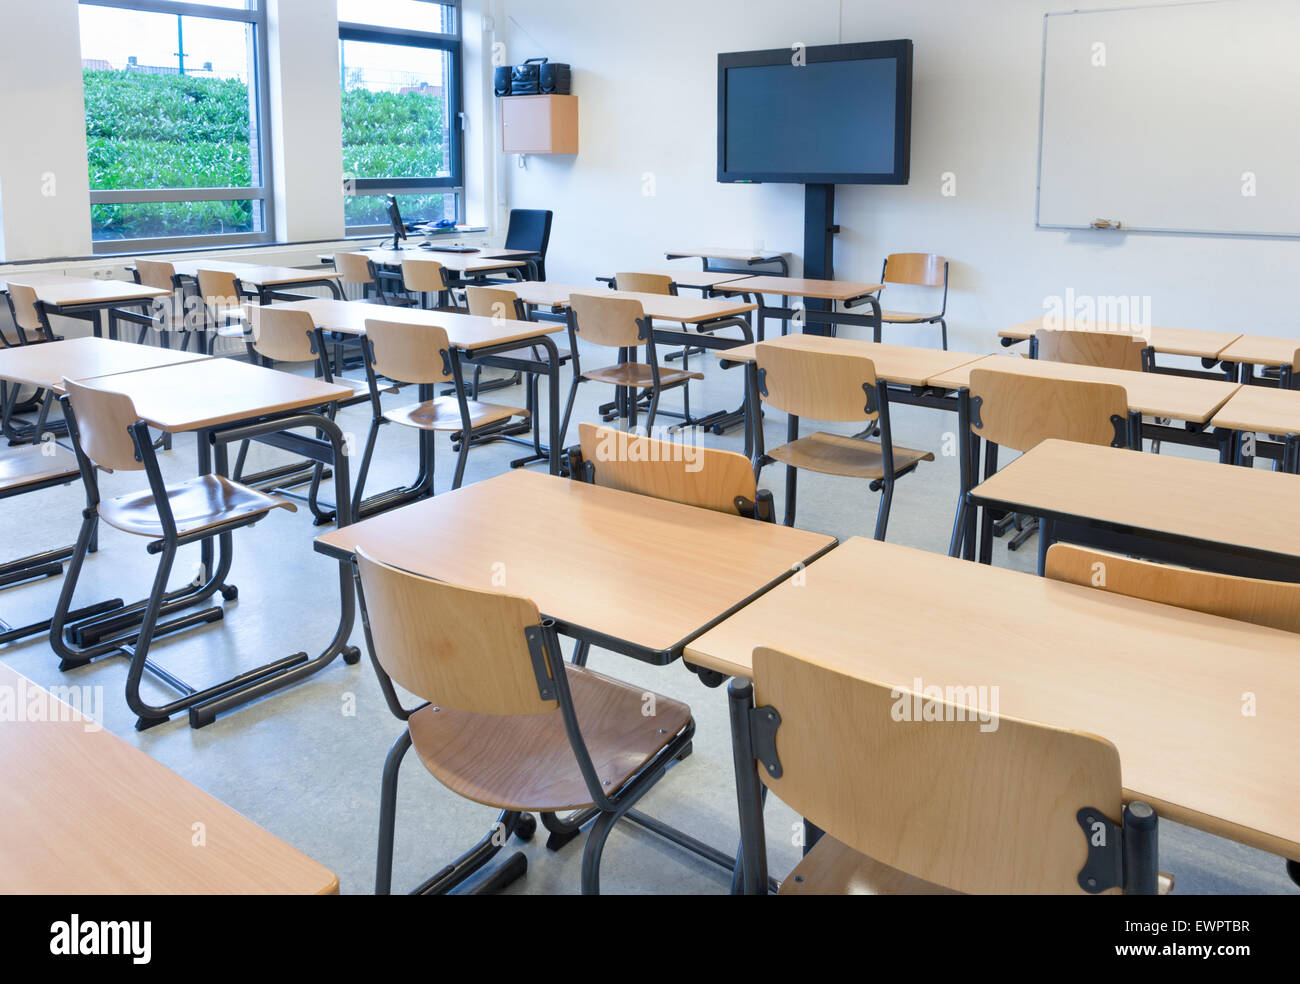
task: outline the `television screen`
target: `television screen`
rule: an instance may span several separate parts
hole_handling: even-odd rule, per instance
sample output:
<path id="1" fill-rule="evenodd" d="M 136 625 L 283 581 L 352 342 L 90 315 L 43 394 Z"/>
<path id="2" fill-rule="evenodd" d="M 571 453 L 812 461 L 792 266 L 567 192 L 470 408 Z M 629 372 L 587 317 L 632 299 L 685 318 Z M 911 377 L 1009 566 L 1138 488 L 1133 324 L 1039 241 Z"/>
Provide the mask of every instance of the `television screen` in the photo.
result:
<path id="1" fill-rule="evenodd" d="M 718 55 L 718 181 L 753 181 L 842 184 L 857 183 L 904 184 L 908 181 L 912 44 L 910 40 L 780 49 Z"/>

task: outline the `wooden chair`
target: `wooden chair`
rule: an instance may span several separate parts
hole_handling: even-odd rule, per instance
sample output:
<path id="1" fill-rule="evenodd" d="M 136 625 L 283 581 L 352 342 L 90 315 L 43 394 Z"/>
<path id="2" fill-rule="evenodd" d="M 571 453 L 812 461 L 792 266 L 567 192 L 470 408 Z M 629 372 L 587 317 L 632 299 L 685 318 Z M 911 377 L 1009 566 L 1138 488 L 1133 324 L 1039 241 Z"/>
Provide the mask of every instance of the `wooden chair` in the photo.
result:
<path id="1" fill-rule="evenodd" d="M 1141 414 L 1129 411 L 1126 391 L 1119 385 L 1078 380 L 1053 379 L 990 369 L 972 369 L 969 385 L 958 392 L 960 490 L 949 555 L 976 559 L 976 509 L 968 503 L 969 493 L 979 482 L 981 444 L 983 440 L 983 480 L 997 472 L 999 447 L 1025 452 L 1047 438 L 1074 442 L 1140 450 Z M 988 509 L 982 511 L 978 544 L 980 563 L 991 564 L 993 528 L 995 518 Z"/>
<path id="2" fill-rule="evenodd" d="M 629 272 L 615 273 L 613 288 L 620 291 L 668 295 L 675 294 L 672 278 L 667 275 L 651 273 Z"/>
<path id="3" fill-rule="evenodd" d="M 1300 584 L 1241 577 L 1171 566 L 1063 543 L 1054 543 L 1046 550 L 1045 577 L 1181 608 L 1271 627 L 1300 634 Z"/>
<path id="4" fill-rule="evenodd" d="M 0 348 L 45 341 L 58 340 L 51 327 L 48 314 L 34 287 L 9 281 L 6 285 L 6 298 L 15 330 L 15 341 L 11 340 L 0 330 Z"/>
<path id="5" fill-rule="evenodd" d="M 241 306 L 245 297 L 250 296 L 243 288 L 237 276 L 230 272 L 199 269 L 196 273 L 198 292 L 203 304 L 206 346 L 205 352 L 209 355 L 215 354 L 217 338 L 243 339 L 248 331 Z"/>
<path id="6" fill-rule="evenodd" d="M 759 646 L 753 653 L 753 682 L 734 679 L 729 688 L 741 825 L 743 882 L 747 894 L 767 894 L 767 859 L 762 817 L 763 787 L 825 832 L 781 885 L 781 894 L 1039 894 L 1158 893 L 1173 885 L 1158 872 L 1156 813 L 1140 801 L 1124 806 L 1120 754 L 1102 737 L 1047 726 L 928 696 L 831 668 L 813 659 Z M 926 703 L 924 718 L 912 709 Z"/>
<path id="7" fill-rule="evenodd" d="M 200 351 L 204 350 L 203 331 L 207 323 L 205 310 L 200 317 L 187 308 L 187 295 L 182 277 L 178 276 L 172 263 L 163 261 L 140 259 L 134 263 L 134 279 L 139 284 L 170 292 L 171 296 L 154 302 L 152 311 L 147 315 L 131 311 L 115 311 L 118 317 L 141 325 L 137 343 L 144 343 L 149 329 L 155 330 L 163 347 L 169 348 L 172 335 L 179 336 L 181 351 L 187 351 L 192 337 L 196 339 Z"/>
<path id="8" fill-rule="evenodd" d="M 668 389 L 687 386 L 690 381 L 704 378 L 701 373 L 684 370 L 662 369 L 659 363 L 651 323 L 639 301 L 615 296 L 603 297 L 596 294 L 571 294 L 568 323 L 574 373 L 561 430 L 562 434 L 567 432 L 578 386 L 587 379 L 615 386 L 614 414 L 628 419 L 630 428 L 636 426 L 640 389 L 648 390 L 647 428 L 653 427 L 661 394 Z M 594 345 L 618 349 L 618 365 L 585 371 L 580 368 L 579 336 Z M 644 343 L 646 350 L 646 363 L 636 361 L 637 350 Z"/>
<path id="9" fill-rule="evenodd" d="M 159 617 L 204 600 L 220 589 L 228 601 L 235 590 L 222 583 L 229 569 L 228 547 L 232 531 L 254 524 L 276 509 L 296 510 L 293 505 L 215 473 L 166 485 L 147 425 L 140 419 L 129 396 L 111 391 L 112 377 L 90 382 L 63 380 L 64 408 L 87 498 L 80 535 L 71 557 L 50 632 L 50 644 L 62 661 L 61 669 L 83 665 L 100 656 L 124 653 L 130 658 L 125 695 L 140 730 L 166 721 L 170 715 L 210 699 L 212 688 L 195 690 L 153 663 L 148 656 L 155 636 L 221 618 L 219 607 L 160 624 Z M 81 569 L 99 520 L 120 531 L 149 539 L 148 552 L 160 555 L 152 590 L 145 601 L 123 608 L 123 613 L 140 612 L 137 638 L 107 632 L 107 640 L 85 645 L 74 644 L 75 631 L 64 632 Z M 168 580 L 179 547 L 217 539 L 222 553 L 203 590 L 168 591 Z M 118 472 L 144 472 L 149 486 L 145 490 L 102 500 L 96 476 L 96 468 Z M 184 695 L 162 705 L 148 704 L 140 694 L 140 681 L 146 668 Z"/>
<path id="10" fill-rule="evenodd" d="M 444 268 L 441 262 L 431 259 L 416 257 L 403 257 L 401 267 L 403 285 L 405 290 L 418 296 L 420 306 L 440 308 L 449 305 L 455 309 L 455 298 L 449 289 Z"/>
<path id="11" fill-rule="evenodd" d="M 930 314 L 888 310 L 881 311 L 881 324 L 904 324 L 908 325 L 937 324 L 941 327 L 942 348 L 947 351 L 946 306 L 948 291 L 949 261 L 943 257 L 935 254 L 915 253 L 897 253 L 888 255 L 882 266 L 881 282 L 885 284 L 896 284 L 942 288 L 942 298 L 939 312 Z"/>
<path id="12" fill-rule="evenodd" d="M 40 439 L 53 398 L 49 391 L 37 388 L 28 398 L 20 399 L 22 386 L 0 379 L 0 430 L 12 445 Z M 53 332 L 44 304 L 33 287 L 11 282 L 6 284 L 5 295 L 15 330 L 12 339 L 0 329 L 0 349 L 60 340 Z M 19 423 L 15 415 L 37 412 L 40 416 L 34 425 Z M 64 434 L 63 424 L 56 423 L 51 426 L 55 434 Z"/>
<path id="13" fill-rule="evenodd" d="M 580 446 L 570 451 L 570 474 L 593 484 L 720 512 L 774 522 L 774 512 L 771 492 L 758 490 L 751 463 L 745 456 L 735 452 L 659 440 L 592 423 L 579 424 Z"/>
<path id="14" fill-rule="evenodd" d="M 452 487 L 459 489 L 475 430 L 509 422 L 514 417 L 528 417 L 525 409 L 479 402 L 467 398 L 459 355 L 441 326 L 389 322 L 368 318 L 362 343 L 372 406 L 372 421 L 355 485 L 353 512 L 355 517 L 407 502 L 433 494 L 435 435 L 439 432 L 452 433 L 459 452 Z M 362 498 L 380 427 L 390 422 L 416 429 L 420 435 L 419 473 L 413 485 L 381 494 L 367 503 Z M 385 412 L 380 401 L 380 376 L 402 383 L 417 384 L 419 388 L 419 403 Z M 455 396 L 435 396 L 435 386 L 452 382 Z"/>
<path id="15" fill-rule="evenodd" d="M 1037 331 L 1033 337 L 1033 357 L 1050 361 L 1136 371 L 1145 371 L 1147 341 L 1130 333 L 1067 329 Z"/>
<path id="16" fill-rule="evenodd" d="M 873 361 L 865 357 L 803 351 L 761 342 L 755 347 L 760 401 L 788 414 L 787 444 L 769 450 L 758 462 L 758 469 L 773 461 L 786 464 L 785 525 L 794 526 L 798 470 L 868 480 L 871 491 L 881 491 L 874 536 L 879 540 L 885 539 L 894 486 L 898 479 L 916 469 L 920 462 L 934 460 L 934 453 L 895 446 L 892 439 L 887 382 L 878 378 Z M 879 428 L 879 442 L 822 432 L 799 437 L 800 419 L 805 416 L 820 421 L 866 423 Z"/>
<path id="17" fill-rule="evenodd" d="M 371 257 L 364 253 L 356 252 L 337 252 L 334 257 L 335 268 L 341 275 L 341 281 L 344 286 L 351 285 L 360 287 L 362 300 L 369 300 L 372 296 L 377 297 L 380 303 L 388 305 L 410 305 L 409 299 L 392 295 L 384 288 L 384 279 L 400 284 L 400 278 L 395 274 L 385 274 L 377 269 Z"/>
<path id="18" fill-rule="evenodd" d="M 449 892 L 490 859 L 512 834 L 529 840 L 537 826 L 531 814 L 590 809 L 596 816 L 583 852 L 582 891 L 597 894 L 603 846 L 616 820 L 665 774 L 666 766 L 685 750 L 695 731 L 689 706 L 654 695 L 655 714 L 645 716 L 646 691 L 565 662 L 553 622 L 543 620 L 532 600 L 501 593 L 478 591 L 425 578 L 388 566 L 358 548 L 356 558 L 368 646 L 391 711 L 408 725 L 393 746 L 384 767 L 375 893 L 390 893 L 398 772 L 404 754 L 413 744 L 424 766 L 451 792 L 503 812 L 491 830 L 474 848 L 417 889 L 422 894 Z M 487 888 L 501 887 L 524 873 L 527 861 L 518 853 L 488 879 Z M 423 702 L 409 711 L 398 701 L 394 682 Z"/>

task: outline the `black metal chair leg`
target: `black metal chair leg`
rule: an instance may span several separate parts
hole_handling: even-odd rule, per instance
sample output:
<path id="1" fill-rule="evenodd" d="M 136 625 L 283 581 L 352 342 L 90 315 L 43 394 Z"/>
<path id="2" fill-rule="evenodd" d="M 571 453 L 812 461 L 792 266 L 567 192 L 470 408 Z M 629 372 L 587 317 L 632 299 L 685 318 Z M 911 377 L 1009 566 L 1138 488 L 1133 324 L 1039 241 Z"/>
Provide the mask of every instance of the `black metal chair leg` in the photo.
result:
<path id="1" fill-rule="evenodd" d="M 784 525 L 793 527 L 795 518 L 797 486 L 797 469 L 793 466 L 787 464 L 786 473 L 785 508 Z"/>
<path id="2" fill-rule="evenodd" d="M 366 445 L 355 483 L 351 515 L 356 519 L 361 518 L 361 509 L 367 477 L 381 423 L 380 418 L 375 418 L 372 422 L 368 435 Z"/>
<path id="3" fill-rule="evenodd" d="M 138 637 L 134 645 L 124 648 L 129 650 L 131 659 L 126 682 L 126 698 L 128 706 L 138 717 L 136 730 L 143 730 L 152 725 L 166 720 L 168 715 L 159 713 L 159 709 L 146 703 L 140 695 L 139 689 L 152 639 L 155 626 L 167 592 L 167 585 L 177 548 L 173 542 L 163 547 L 152 590 L 140 624 Z"/>
<path id="4" fill-rule="evenodd" d="M 581 879 L 582 895 L 600 895 L 599 867 L 605 844 L 617 821 L 617 814 L 602 812 L 588 833 L 584 848 Z"/>
<path id="5" fill-rule="evenodd" d="M 412 742 L 409 728 L 404 730 L 391 747 L 384 764 L 381 792 L 381 805 L 377 859 L 375 895 L 391 895 L 391 881 L 395 827 L 396 796 L 401 763 Z"/>
<path id="6" fill-rule="evenodd" d="M 891 505 L 894 484 L 893 480 L 888 480 L 883 484 L 875 529 L 874 538 L 879 541 L 885 541 Z"/>

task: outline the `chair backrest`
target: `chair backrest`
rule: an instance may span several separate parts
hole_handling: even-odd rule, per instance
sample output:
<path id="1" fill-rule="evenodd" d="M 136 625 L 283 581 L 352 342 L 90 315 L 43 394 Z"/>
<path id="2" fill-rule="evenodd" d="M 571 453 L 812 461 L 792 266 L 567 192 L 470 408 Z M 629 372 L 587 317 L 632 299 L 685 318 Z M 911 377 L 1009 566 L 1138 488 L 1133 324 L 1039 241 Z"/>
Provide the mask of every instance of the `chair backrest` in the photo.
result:
<path id="1" fill-rule="evenodd" d="M 1118 750 L 1106 739 L 999 715 L 991 698 L 980 702 L 975 688 L 948 684 L 941 697 L 845 674 L 805 658 L 759 646 L 753 653 L 755 703 L 773 708 L 781 716 L 775 740 L 782 776 L 774 780 L 760 764 L 758 776 L 785 804 L 849 847 L 917 878 L 963 892 L 985 894 L 1083 894 L 1077 877 L 1088 861 L 1088 839 L 1076 816 L 1083 807 L 1096 810 L 1117 824 L 1122 821 L 1122 784 Z"/>
<path id="2" fill-rule="evenodd" d="M 526 250 L 536 252 L 544 260 L 548 248 L 553 218 L 553 212 L 549 210 L 523 209 L 512 209 L 509 215 L 505 244 L 506 249 Z"/>
<path id="3" fill-rule="evenodd" d="M 1131 333 L 1064 329 L 1066 330 L 1041 330 L 1035 333 L 1038 358 L 1042 360 L 1135 371 L 1143 371 L 1142 353 L 1147 344 L 1145 340 Z"/>
<path id="4" fill-rule="evenodd" d="M 240 302 L 240 293 L 237 275 L 230 272 L 199 269 L 196 273 L 198 291 L 204 302 L 210 308 L 220 310 L 236 307 Z"/>
<path id="5" fill-rule="evenodd" d="M 1300 584 L 1263 580 L 1170 566 L 1062 543 L 1049 546 L 1045 568 L 1046 577 L 1173 606 L 1300 633 Z"/>
<path id="6" fill-rule="evenodd" d="M 877 376 L 873 361 L 864 356 L 848 356 L 836 353 L 804 351 L 770 343 L 759 343 L 755 348 L 762 400 L 778 409 L 795 416 L 824 421 L 855 422 L 877 419 L 878 410 L 867 411 L 868 397 L 863 384 L 877 385 Z"/>
<path id="7" fill-rule="evenodd" d="M 336 271 L 340 273 L 344 284 L 370 284 L 374 282 L 374 270 L 371 258 L 362 253 L 352 252 L 339 252 L 334 255 L 334 263 Z"/>
<path id="8" fill-rule="evenodd" d="M 935 254 L 917 253 L 893 253 L 886 258 L 881 282 L 934 287 L 945 285 L 948 262 L 944 257 Z"/>
<path id="9" fill-rule="evenodd" d="M 174 277 L 176 272 L 172 263 L 161 261 L 140 259 L 135 262 L 136 270 L 141 284 L 153 288 L 171 291 L 175 289 Z"/>
<path id="10" fill-rule="evenodd" d="M 1300 348 L 1297 348 L 1293 355 L 1291 366 L 1293 373 L 1300 373 Z"/>
<path id="11" fill-rule="evenodd" d="M 89 382 L 77 382 L 64 378 L 62 384 L 71 404 L 78 433 L 78 442 L 85 456 L 96 465 L 114 471 L 136 471 L 144 469 L 144 463 L 137 458 L 138 452 L 129 428 L 139 420 L 131 398 L 127 395 L 99 388 Z"/>
<path id="12" fill-rule="evenodd" d="M 366 335 L 373 357 L 373 366 L 377 373 L 399 382 L 421 384 L 441 383 L 455 379 L 449 364 L 441 353 L 447 353 L 447 359 L 453 358 L 447 334 L 442 326 L 394 322 L 366 319 Z"/>
<path id="13" fill-rule="evenodd" d="M 401 265 L 403 282 L 407 291 L 435 293 L 445 290 L 444 268 L 441 262 L 431 259 L 411 257 L 404 257 Z"/>
<path id="14" fill-rule="evenodd" d="M 513 291 L 505 288 L 474 286 L 466 286 L 465 293 L 469 315 L 488 317 L 500 320 L 516 320 L 518 316 L 518 295 Z"/>
<path id="15" fill-rule="evenodd" d="M 734 452 L 662 441 L 612 428 L 584 422 L 579 425 L 580 441 L 584 461 L 592 464 L 594 481 L 598 485 L 726 513 L 737 514 L 737 497 L 752 505 L 756 498 L 756 484 L 751 463 L 745 456 Z"/>
<path id="16" fill-rule="evenodd" d="M 582 338 L 595 344 L 610 347 L 635 347 L 642 343 L 638 320 L 644 317 L 644 309 L 638 300 L 611 296 L 607 297 L 594 294 L 571 294 L 569 300 L 576 319 L 577 331 Z"/>
<path id="17" fill-rule="evenodd" d="M 533 714 L 557 710 L 557 700 L 542 700 L 524 631 L 541 623 L 537 606 L 529 599 L 498 593 L 475 590 L 429 579 L 384 564 L 357 548 L 356 556 L 375 656 L 386 673 L 402 688 L 438 706 L 467 712 L 495 715 Z"/>
<path id="18" fill-rule="evenodd" d="M 1124 430 L 1118 430 L 1111 418 L 1127 422 L 1128 404 L 1125 388 L 1119 385 L 1089 381 L 1056 379 L 988 369 L 973 369 L 970 374 L 969 388 L 972 400 L 979 399 L 978 417 L 972 419 L 971 433 L 1001 446 L 1020 451 L 1028 450 L 1044 440 L 1055 438 L 1080 443 L 1109 446 L 1120 440 L 1125 447 Z"/>
<path id="19" fill-rule="evenodd" d="M 312 350 L 311 337 L 315 327 L 313 317 L 307 312 L 274 305 L 267 306 L 248 304 L 243 307 L 252 331 L 251 342 L 254 350 L 260 355 L 277 362 L 302 362 L 313 361 L 316 357 Z"/>
<path id="20" fill-rule="evenodd" d="M 25 333 L 35 333 L 38 339 L 45 328 L 37 306 L 39 297 L 35 288 L 28 285 L 10 282 L 6 285 L 16 326 Z"/>
<path id="21" fill-rule="evenodd" d="M 672 293 L 672 278 L 666 275 L 650 273 L 622 272 L 615 275 L 615 289 L 622 291 L 667 295 Z"/>

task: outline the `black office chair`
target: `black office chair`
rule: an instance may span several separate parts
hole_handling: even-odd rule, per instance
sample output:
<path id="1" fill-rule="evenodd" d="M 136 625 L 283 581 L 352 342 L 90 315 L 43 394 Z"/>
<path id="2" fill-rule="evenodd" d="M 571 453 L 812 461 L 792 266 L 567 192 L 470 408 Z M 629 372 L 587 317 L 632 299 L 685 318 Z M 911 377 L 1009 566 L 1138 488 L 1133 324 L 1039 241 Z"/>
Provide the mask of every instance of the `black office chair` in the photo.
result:
<path id="1" fill-rule="evenodd" d="M 550 237 L 553 217 L 553 212 L 549 210 L 523 209 L 511 209 L 504 248 L 535 252 L 537 257 L 533 263 L 537 280 L 542 281 L 546 280 L 545 259 Z"/>

